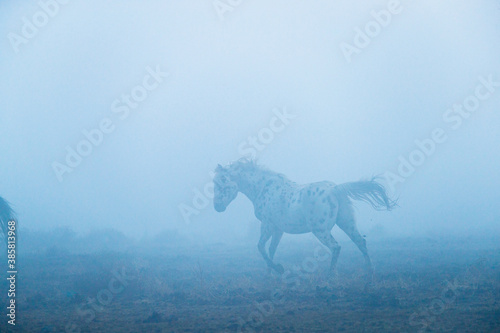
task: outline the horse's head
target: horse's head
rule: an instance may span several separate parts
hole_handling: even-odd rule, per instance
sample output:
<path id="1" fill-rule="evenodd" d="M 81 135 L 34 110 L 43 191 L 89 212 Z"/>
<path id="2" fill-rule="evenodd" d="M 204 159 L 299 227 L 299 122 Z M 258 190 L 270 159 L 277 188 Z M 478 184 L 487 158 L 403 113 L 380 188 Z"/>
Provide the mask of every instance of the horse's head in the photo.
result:
<path id="1" fill-rule="evenodd" d="M 228 168 L 225 168 L 220 165 L 219 164 L 215 171 L 214 184 L 214 207 L 217 212 L 224 212 L 229 204 L 235 199 L 238 193 L 239 189 L 237 183 L 232 180 L 230 173 Z"/>

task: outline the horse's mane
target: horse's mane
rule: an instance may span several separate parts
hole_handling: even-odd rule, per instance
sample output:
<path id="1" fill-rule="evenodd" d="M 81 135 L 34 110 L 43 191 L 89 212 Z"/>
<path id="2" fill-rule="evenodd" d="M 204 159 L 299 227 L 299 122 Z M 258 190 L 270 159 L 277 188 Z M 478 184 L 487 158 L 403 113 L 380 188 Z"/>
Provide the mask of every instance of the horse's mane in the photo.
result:
<path id="1" fill-rule="evenodd" d="M 229 169 L 236 171 L 236 170 L 251 171 L 258 170 L 263 174 L 271 178 L 276 178 L 282 181 L 289 181 L 289 179 L 283 174 L 275 172 L 260 164 L 256 160 L 252 159 L 245 158 L 241 158 L 234 162 L 229 165 Z"/>

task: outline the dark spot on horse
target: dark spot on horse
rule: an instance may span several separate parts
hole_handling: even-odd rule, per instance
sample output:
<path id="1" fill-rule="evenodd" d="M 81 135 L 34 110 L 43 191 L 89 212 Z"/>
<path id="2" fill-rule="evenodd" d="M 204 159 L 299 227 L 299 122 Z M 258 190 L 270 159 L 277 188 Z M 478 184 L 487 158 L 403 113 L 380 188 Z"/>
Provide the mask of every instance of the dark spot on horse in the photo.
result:
<path id="1" fill-rule="evenodd" d="M 332 200 L 330 196 L 328 196 L 327 199 L 330 205 L 330 218 L 332 218 L 334 213 L 334 211 L 336 207 L 335 203 Z"/>

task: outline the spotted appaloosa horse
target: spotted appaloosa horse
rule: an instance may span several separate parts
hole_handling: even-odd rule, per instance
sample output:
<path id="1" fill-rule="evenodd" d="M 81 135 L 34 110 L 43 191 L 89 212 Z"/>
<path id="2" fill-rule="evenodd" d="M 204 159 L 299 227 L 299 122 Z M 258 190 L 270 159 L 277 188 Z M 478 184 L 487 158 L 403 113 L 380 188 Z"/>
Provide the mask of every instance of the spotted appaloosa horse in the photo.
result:
<path id="1" fill-rule="evenodd" d="M 8 228 L 8 222 L 16 218 L 14 212 L 7 201 L 1 197 L 0 198 L 0 234 L 3 233 L 4 238 L 7 238 Z"/>
<path id="2" fill-rule="evenodd" d="M 272 261 L 283 233 L 300 234 L 311 232 L 318 238 L 320 242 L 329 248 L 332 254 L 330 269 L 334 271 L 341 248 L 331 234 L 332 229 L 336 223 L 350 238 L 364 255 L 370 280 L 373 271 L 365 240 L 357 230 L 351 199 L 364 201 L 372 205 L 376 210 L 390 210 L 396 206 L 396 202 L 388 198 L 384 187 L 374 179 L 367 181 L 350 182 L 339 185 L 326 181 L 300 185 L 287 179 L 285 176 L 266 169 L 249 160 L 243 159 L 224 167 L 220 165 L 216 168 L 214 180 L 215 188 L 214 207 L 217 212 L 223 212 L 236 197 L 239 191 L 254 203 L 255 216 L 261 221 L 261 236 L 258 244 L 258 248 L 269 267 L 281 274 L 285 271 L 283 266 Z M 270 238 L 271 243 L 267 254 L 265 247 Z"/>

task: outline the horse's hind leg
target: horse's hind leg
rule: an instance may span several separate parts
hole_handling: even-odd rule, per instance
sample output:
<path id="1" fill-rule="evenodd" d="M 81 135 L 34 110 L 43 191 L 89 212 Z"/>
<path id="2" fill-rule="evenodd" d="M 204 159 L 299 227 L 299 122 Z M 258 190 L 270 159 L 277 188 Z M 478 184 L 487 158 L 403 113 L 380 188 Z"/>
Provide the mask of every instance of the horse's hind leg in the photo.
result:
<path id="1" fill-rule="evenodd" d="M 261 225 L 261 235 L 260 239 L 258 243 L 258 247 L 259 251 L 263 257 L 269 267 L 277 271 L 278 273 L 283 274 L 284 272 L 284 268 L 280 265 L 278 265 L 274 264 L 272 260 L 267 253 L 265 248 L 266 244 L 271 237 L 273 233 L 273 230 L 267 224 L 263 223 Z"/>
<path id="2" fill-rule="evenodd" d="M 329 230 L 313 230 L 313 233 L 323 245 L 327 246 L 330 250 L 332 252 L 332 256 L 330 268 L 332 272 L 335 272 L 337 261 L 340 253 L 341 247 L 334 238 Z"/>
<path id="3" fill-rule="evenodd" d="M 373 268 L 371 260 L 369 256 L 366 244 L 366 240 L 362 237 L 357 228 L 354 217 L 352 216 L 346 218 L 342 218 L 337 221 L 337 225 L 344 231 L 355 244 L 362 253 L 364 257 L 369 281 L 372 281 L 373 275 Z"/>

